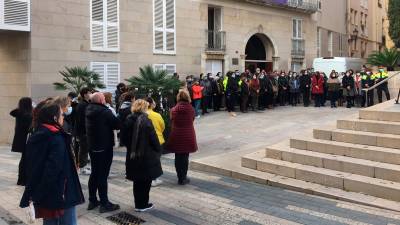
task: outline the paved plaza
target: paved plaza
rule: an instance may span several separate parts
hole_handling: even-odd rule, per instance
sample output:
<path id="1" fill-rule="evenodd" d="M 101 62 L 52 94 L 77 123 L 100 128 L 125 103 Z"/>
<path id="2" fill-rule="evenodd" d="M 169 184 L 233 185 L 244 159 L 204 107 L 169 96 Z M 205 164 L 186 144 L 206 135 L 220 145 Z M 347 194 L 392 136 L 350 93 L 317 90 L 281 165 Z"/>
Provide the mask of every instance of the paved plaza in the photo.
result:
<path id="1" fill-rule="evenodd" d="M 132 183 L 124 180 L 124 163 L 125 157 L 123 149 L 116 149 L 109 184 L 110 200 L 121 205 L 122 210 L 137 216 L 146 221 L 144 224 L 176 224 L 181 225 L 204 224 L 239 224 L 246 225 L 271 224 L 400 224 L 400 213 L 343 202 L 267 186 L 250 183 L 218 175 L 194 171 L 190 171 L 189 175 L 192 182 L 186 186 L 178 186 L 173 165 L 173 155 L 165 155 L 162 160 L 164 173 L 161 179 L 165 182 L 160 186 L 152 189 L 150 196 L 151 200 L 155 205 L 155 209 L 145 213 L 137 213 L 133 211 Z M 199 147 L 199 152 L 191 156 L 193 160 L 203 159 L 235 151 L 253 151 L 286 139 L 294 135 L 307 135 L 314 127 L 335 122 L 337 118 L 356 115 L 358 109 L 305 108 L 282 107 L 271 111 L 251 113 L 232 118 L 225 112 L 212 113 L 196 121 L 196 128 Z M 25 212 L 18 205 L 23 188 L 15 186 L 19 154 L 10 153 L 9 147 L 0 147 L 0 224 L 23 224 L 26 219 Z M 100 214 L 96 211 L 86 212 L 87 203 L 78 207 L 79 224 L 115 224 L 105 219 L 112 214 Z M 86 196 L 88 176 L 80 176 Z"/>

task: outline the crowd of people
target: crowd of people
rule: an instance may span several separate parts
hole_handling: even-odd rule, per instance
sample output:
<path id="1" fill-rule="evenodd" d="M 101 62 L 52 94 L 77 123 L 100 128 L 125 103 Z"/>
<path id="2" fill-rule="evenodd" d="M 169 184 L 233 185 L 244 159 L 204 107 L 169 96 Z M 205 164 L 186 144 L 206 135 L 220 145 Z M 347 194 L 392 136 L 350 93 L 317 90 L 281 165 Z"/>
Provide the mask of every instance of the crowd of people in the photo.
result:
<path id="1" fill-rule="evenodd" d="M 135 210 L 141 212 L 151 209 L 153 205 L 149 200 L 150 188 L 163 182 L 159 179 L 163 172 L 160 158 L 163 153 L 175 153 L 175 166 L 179 185 L 186 185 L 191 181 L 187 176 L 189 161 L 189 154 L 198 150 L 193 122 L 197 118 L 212 111 L 226 110 L 234 117 L 237 106 L 243 114 L 250 109 L 254 111 L 270 109 L 279 106 L 303 104 L 307 108 L 313 99 L 315 107 L 324 106 L 328 99 L 333 109 L 346 103 L 346 107 L 373 105 L 374 90 L 367 93 L 362 89 L 371 87 L 387 78 L 388 74 L 381 68 L 375 73 L 365 67 L 356 72 L 350 70 L 344 73 L 333 71 L 328 75 L 309 69 L 298 72 L 268 72 L 258 69 L 253 73 L 247 70 L 241 74 L 239 71 L 229 72 L 224 77 L 221 73 L 202 75 L 198 79 L 193 76 L 187 76 L 183 86 L 176 94 L 175 104 L 170 110 L 170 117 L 171 124 L 168 137 L 164 135 L 166 127 L 163 117 L 157 112 L 157 102 L 151 97 L 136 99 L 136 93 L 122 83 L 118 84 L 113 101 L 113 94 L 100 92 L 83 87 L 79 94 L 71 92 L 65 97 L 49 98 L 35 105 L 31 98 L 25 97 L 20 99 L 18 107 L 9 114 L 16 118 L 15 133 L 11 151 L 22 153 L 19 168 L 17 184 L 26 187 L 19 206 L 24 207 L 34 204 L 36 218 L 43 218 L 43 224 L 77 224 L 75 206 L 85 202 L 78 174 L 89 175 L 88 188 L 89 203 L 86 210 L 99 209 L 100 213 L 118 210 L 120 206 L 111 202 L 108 196 L 108 178 L 113 161 L 114 147 L 118 144 L 126 149 L 126 179 L 133 181 L 133 190 Z M 379 102 L 382 102 L 382 92 L 390 99 L 387 82 L 384 82 L 376 88 Z"/>
<path id="2" fill-rule="evenodd" d="M 339 73 L 333 70 L 329 75 L 310 69 L 303 70 L 299 72 L 280 72 L 276 71 L 268 73 L 258 68 L 254 73 L 247 70 L 241 74 L 239 71 L 229 72 L 224 76 L 220 73 L 213 75 L 209 73 L 205 76 L 202 73 L 198 79 L 191 75 L 186 77 L 186 86 L 191 95 L 197 119 L 211 110 L 218 111 L 225 107 L 231 116 L 236 116 L 235 111 L 237 105 L 242 113 L 247 113 L 250 108 L 252 111 L 271 109 L 275 107 L 289 105 L 296 106 L 301 103 L 306 107 L 310 106 L 313 99 L 315 107 L 323 107 L 329 100 L 332 108 L 346 104 L 347 109 L 356 106 L 361 107 L 374 105 L 374 89 L 367 93 L 362 89 L 369 88 L 385 79 L 389 76 L 382 67 L 375 73 L 364 66 L 360 71 L 349 70 L 345 72 Z M 385 94 L 388 101 L 390 98 L 387 81 L 376 87 L 379 102 L 382 102 L 382 92 L 386 93 Z M 364 100 L 368 94 L 368 103 Z"/>
<path id="3" fill-rule="evenodd" d="M 119 130 L 120 145 L 126 147 L 126 179 L 133 181 L 133 190 L 135 210 L 142 213 L 154 207 L 149 200 L 150 187 L 162 184 L 158 179 L 163 173 L 160 159 L 162 152 L 175 153 L 175 166 L 179 185 L 186 185 L 191 181 L 187 176 L 189 161 L 189 154 L 198 151 L 194 126 L 195 113 L 191 103 L 191 99 L 187 91 L 181 89 L 176 95 L 176 104 L 170 111 L 171 129 L 167 139 L 162 135 L 165 128 L 164 121 L 160 114 L 154 111 L 157 103 L 150 97 L 136 100 L 134 92 L 128 91 L 122 83 L 116 93 L 117 107 L 113 107 L 112 97 L 110 93 L 97 92 L 83 87 L 78 96 L 74 93 L 69 93 L 67 97 L 49 98 L 39 103 L 34 107 L 31 99 L 27 97 L 20 99 L 18 107 L 10 113 L 16 120 L 16 125 L 12 151 L 22 153 L 17 184 L 26 187 L 19 205 L 24 208 L 33 204 L 36 218 L 43 218 L 43 225 L 72 225 L 77 224 L 75 206 L 85 202 L 78 174 L 89 175 L 88 188 L 89 203 L 86 210 L 92 210 L 99 208 L 100 213 L 118 210 L 120 206 L 111 202 L 108 196 L 108 178 L 113 160 L 116 130 Z"/>

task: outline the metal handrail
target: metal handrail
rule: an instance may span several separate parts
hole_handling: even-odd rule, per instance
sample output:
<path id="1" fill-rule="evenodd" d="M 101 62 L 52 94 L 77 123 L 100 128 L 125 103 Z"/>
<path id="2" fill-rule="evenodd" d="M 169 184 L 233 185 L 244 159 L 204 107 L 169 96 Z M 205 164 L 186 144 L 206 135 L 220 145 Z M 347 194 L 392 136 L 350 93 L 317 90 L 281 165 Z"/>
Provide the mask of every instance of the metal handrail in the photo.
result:
<path id="1" fill-rule="evenodd" d="M 396 76 L 400 74 L 400 72 L 396 72 L 398 73 L 395 73 L 391 75 L 387 78 L 377 83 L 371 87 L 367 88 L 364 88 L 360 90 L 365 91 L 365 96 L 366 100 L 365 102 L 367 106 L 368 104 L 368 91 L 372 90 L 384 83 Z M 399 88 L 399 93 L 397 98 L 396 100 L 396 104 L 398 104 L 400 96 L 400 90 Z"/>

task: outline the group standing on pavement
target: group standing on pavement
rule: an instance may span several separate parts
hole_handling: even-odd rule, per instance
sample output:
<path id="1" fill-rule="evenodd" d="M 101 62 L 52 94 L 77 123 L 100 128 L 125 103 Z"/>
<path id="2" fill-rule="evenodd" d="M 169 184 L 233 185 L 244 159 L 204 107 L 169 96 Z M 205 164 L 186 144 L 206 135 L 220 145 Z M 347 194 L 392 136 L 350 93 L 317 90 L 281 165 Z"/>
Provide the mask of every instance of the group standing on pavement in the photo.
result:
<path id="1" fill-rule="evenodd" d="M 220 73 L 214 75 L 208 74 L 197 79 L 192 76 L 188 76 L 184 87 L 176 93 L 175 105 L 171 107 L 169 116 L 171 124 L 168 137 L 164 136 L 166 125 L 163 118 L 156 110 L 157 103 L 150 97 L 135 99 L 135 92 L 122 83 L 117 85 L 114 102 L 111 93 L 103 93 L 83 87 L 79 94 L 70 92 L 66 97 L 49 98 L 35 105 L 29 97 L 21 98 L 17 108 L 9 114 L 16 118 L 15 134 L 12 148 L 12 152 L 22 152 L 17 184 L 26 187 L 20 203 L 21 208 L 34 204 L 37 219 L 43 217 L 43 224 L 77 224 L 75 207 L 85 201 L 78 175 L 90 175 L 88 184 L 89 200 L 87 210 L 99 209 L 100 214 L 117 210 L 121 207 L 111 202 L 108 196 L 108 182 L 117 138 L 120 146 L 126 147 L 126 179 L 132 181 L 135 210 L 141 212 L 151 209 L 153 205 L 149 200 L 149 194 L 152 186 L 160 185 L 163 172 L 160 157 L 166 152 L 175 154 L 175 166 L 179 185 L 185 185 L 191 182 L 188 177 L 189 155 L 198 150 L 194 126 L 194 120 L 207 113 L 225 108 L 232 116 L 236 116 L 235 109 L 238 104 L 242 113 L 247 113 L 249 108 L 254 111 L 269 109 L 289 104 L 295 107 L 302 102 L 307 108 L 313 99 L 316 107 L 324 106 L 329 99 L 333 109 L 345 102 L 347 107 L 373 105 L 374 90 L 367 92 L 363 90 L 385 80 L 389 75 L 381 68 L 374 74 L 366 68 L 356 72 L 350 70 L 344 73 L 332 71 L 328 77 L 323 73 L 309 69 L 296 72 L 277 72 L 267 73 L 263 70 L 257 69 L 253 74 L 248 70 L 242 73 L 238 71 L 228 72 L 225 77 Z M 379 103 L 382 101 L 382 92 L 390 99 L 386 81 L 377 87 Z"/>

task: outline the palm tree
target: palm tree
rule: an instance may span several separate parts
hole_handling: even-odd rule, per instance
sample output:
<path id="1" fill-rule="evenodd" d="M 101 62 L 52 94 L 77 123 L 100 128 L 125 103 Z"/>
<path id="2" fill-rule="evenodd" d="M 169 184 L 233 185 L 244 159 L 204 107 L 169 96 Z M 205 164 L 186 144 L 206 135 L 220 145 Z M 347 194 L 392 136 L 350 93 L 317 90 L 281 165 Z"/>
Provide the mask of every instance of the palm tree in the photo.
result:
<path id="1" fill-rule="evenodd" d="M 147 65 L 142 68 L 139 68 L 140 70 L 139 76 L 133 76 L 125 80 L 128 82 L 130 87 L 138 88 L 138 93 L 146 95 L 159 95 L 157 94 L 165 95 L 179 89 L 182 83 L 177 79 L 169 75 L 166 70 L 154 70 L 152 66 Z"/>
<path id="2" fill-rule="evenodd" d="M 396 66 L 398 65 L 400 58 L 400 52 L 395 48 L 388 49 L 386 47 L 382 52 L 374 51 L 373 53 L 369 55 L 368 60 L 368 64 L 375 66 L 386 66 L 388 71 L 393 71 Z"/>
<path id="3" fill-rule="evenodd" d="M 77 67 L 65 67 L 65 71 L 58 72 L 62 75 L 64 82 L 57 82 L 53 83 L 56 90 L 62 90 L 60 91 L 69 90 L 78 93 L 82 88 L 87 87 L 91 89 L 98 89 L 96 88 L 102 89 L 106 87 L 100 80 L 100 75 L 95 72 L 90 70 L 86 67 L 81 67 L 75 66 Z"/>

